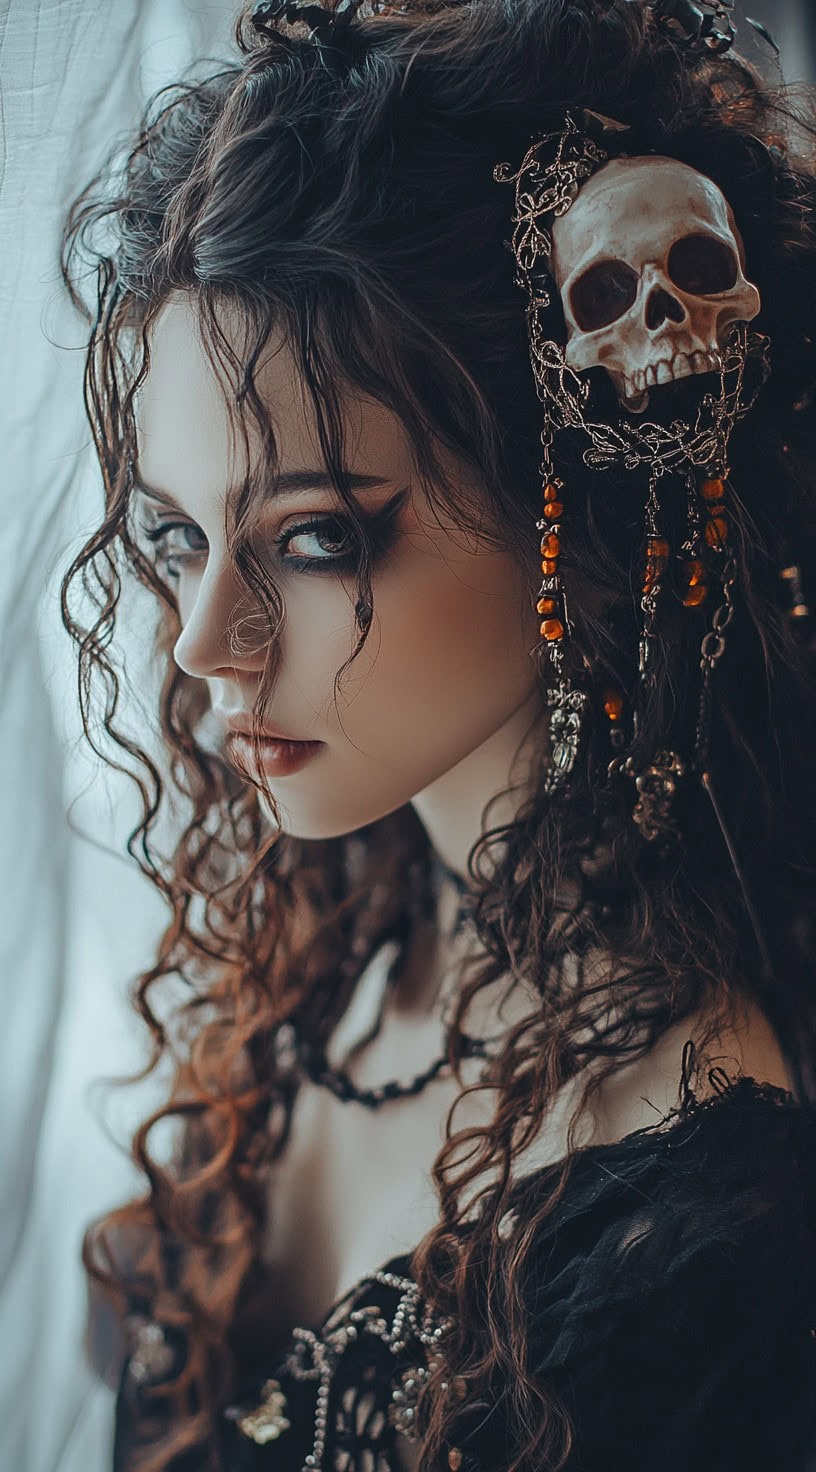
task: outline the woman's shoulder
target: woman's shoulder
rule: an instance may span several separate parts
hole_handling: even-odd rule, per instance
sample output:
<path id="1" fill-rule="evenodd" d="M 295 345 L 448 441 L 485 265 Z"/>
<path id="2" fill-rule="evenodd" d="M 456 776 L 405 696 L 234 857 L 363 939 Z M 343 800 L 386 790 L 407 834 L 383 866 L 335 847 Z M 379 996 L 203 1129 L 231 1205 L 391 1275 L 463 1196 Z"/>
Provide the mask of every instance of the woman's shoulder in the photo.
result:
<path id="1" fill-rule="evenodd" d="M 645 1075 L 632 1072 L 629 1097 L 623 1087 L 606 1123 L 626 1126 L 618 1136 L 577 1149 L 562 1186 L 559 1163 L 529 1174 L 516 1187 L 508 1246 L 525 1244 L 513 1274 L 515 1303 L 524 1305 L 527 1343 L 524 1377 L 562 1401 L 576 1433 L 575 1458 L 569 1465 L 613 1472 L 676 1472 L 691 1465 L 726 1472 L 804 1472 L 816 1455 L 816 1111 L 795 1098 L 771 1033 L 756 1016 L 717 1037 L 702 1058 L 691 1036 L 666 1038 L 652 1078 L 664 1083 L 671 1060 L 678 1061 L 679 1098 L 650 1098 Z"/>
<path id="2" fill-rule="evenodd" d="M 701 1012 L 670 1025 L 641 1059 L 618 1067 L 606 1082 L 594 1111 L 593 1139 L 611 1142 L 671 1116 L 677 1106 L 693 1097 L 696 1104 L 719 1090 L 711 1075 L 720 1083 L 725 1078 L 750 1078 L 760 1085 L 767 1085 L 792 1094 L 792 1082 L 780 1044 L 765 1014 L 756 1002 L 744 996 L 731 999 L 728 1012 L 718 1019 Z"/>
<path id="3" fill-rule="evenodd" d="M 691 1233 L 690 1222 L 703 1223 L 718 1223 L 731 1242 L 754 1231 L 761 1220 L 764 1232 L 790 1232 L 799 1221 L 816 1249 L 816 1106 L 796 1096 L 778 1040 L 764 1015 L 754 1003 L 739 1002 L 727 1025 L 706 1033 L 700 1016 L 672 1025 L 642 1059 L 611 1074 L 592 1107 L 591 1127 L 572 1157 L 566 1185 L 558 1188 L 558 1202 L 541 1209 L 562 1169 L 563 1160 L 524 1175 L 517 1187 L 516 1209 L 521 1217 L 540 1221 L 540 1237 L 556 1236 L 585 1211 L 602 1224 L 607 1212 L 631 1241 L 631 1214 L 662 1236 L 666 1255 Z M 704 1048 L 696 1039 L 705 1034 Z"/>

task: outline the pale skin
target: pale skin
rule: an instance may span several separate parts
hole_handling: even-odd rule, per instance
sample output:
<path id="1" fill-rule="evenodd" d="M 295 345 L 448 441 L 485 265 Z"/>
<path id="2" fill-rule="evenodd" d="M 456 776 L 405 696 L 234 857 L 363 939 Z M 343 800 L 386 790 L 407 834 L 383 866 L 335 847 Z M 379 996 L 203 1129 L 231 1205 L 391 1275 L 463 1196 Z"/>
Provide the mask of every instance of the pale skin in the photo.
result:
<path id="1" fill-rule="evenodd" d="M 294 738 L 324 742 L 316 757 L 298 772 L 269 779 L 287 831 L 306 840 L 352 832 L 410 801 L 440 857 L 462 874 L 487 802 L 513 782 L 517 790 L 490 809 L 489 826 L 512 817 L 534 760 L 541 760 L 534 651 L 540 626 L 526 583 L 510 554 L 434 517 L 416 476 L 405 431 L 396 416 L 370 400 L 349 403 L 348 469 L 382 482 L 358 493 L 362 510 L 372 513 L 408 488 L 398 512 L 397 538 L 373 574 L 375 613 L 369 640 L 334 700 L 334 676 L 356 643 L 354 576 L 299 572 L 280 558 L 272 539 L 310 515 L 342 513 L 343 505 L 332 489 L 304 489 L 271 499 L 264 520 L 274 578 L 285 602 L 281 665 L 266 720 Z M 435 1221 L 438 1208 L 430 1174 L 457 1085 L 442 1077 L 416 1098 L 397 1100 L 372 1113 L 306 1083 L 296 1102 L 292 1137 L 274 1178 L 266 1254 L 274 1277 L 274 1334 L 283 1340 L 295 1324 L 314 1324 L 340 1294 L 394 1255 L 411 1250 Z M 152 330 L 150 371 L 136 404 L 139 479 L 173 505 L 139 494 L 138 519 L 178 524 L 170 539 L 183 629 L 173 652 L 181 669 L 207 684 L 213 708 L 227 714 L 251 713 L 263 665 L 263 648 L 231 653 L 229 627 L 254 613 L 248 594 L 229 563 L 224 536 L 224 497 L 237 476 L 226 408 L 189 304 L 179 297 L 163 309 Z M 438 1054 L 444 1033 L 435 1002 L 473 942 L 449 938 L 453 893 L 444 888 L 436 924 L 421 933 L 376 1040 L 354 1054 L 352 1072 L 362 1086 L 413 1076 Z M 620 1070 L 604 1088 L 581 1140 L 613 1140 L 654 1121 L 677 1104 L 683 1042 L 695 1032 L 692 1018 L 669 1030 L 645 1058 Z M 282 343 L 262 368 L 260 384 L 277 426 L 282 470 L 321 466 L 314 424 L 291 355 Z M 791 1085 L 778 1043 L 760 1010 L 746 1004 L 740 1018 L 720 1035 L 713 1049 L 747 1074 L 786 1087 Z M 379 969 L 371 967 L 333 1045 L 337 1061 L 350 1055 L 376 997 Z M 562 1157 L 574 1090 L 566 1089 L 553 1108 L 529 1160 L 536 1166 Z M 290 555 L 328 558 L 339 531 L 299 533 L 284 550 Z M 490 1095 L 463 1100 L 457 1125 L 488 1118 Z M 499 986 L 483 1006 L 480 1025 L 495 1033 Z"/>

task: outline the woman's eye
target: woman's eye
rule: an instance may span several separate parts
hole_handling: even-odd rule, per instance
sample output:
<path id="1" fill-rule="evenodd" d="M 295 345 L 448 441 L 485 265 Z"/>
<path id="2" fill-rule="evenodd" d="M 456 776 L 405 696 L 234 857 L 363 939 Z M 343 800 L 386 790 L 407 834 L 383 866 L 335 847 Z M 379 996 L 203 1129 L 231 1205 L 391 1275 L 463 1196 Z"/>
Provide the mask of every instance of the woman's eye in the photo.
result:
<path id="1" fill-rule="evenodd" d="M 353 523 L 347 517 L 334 513 L 327 516 L 311 515 L 273 539 L 281 561 L 295 572 L 332 572 L 337 574 L 352 573 L 356 570 L 362 545 L 360 537 Z M 372 560 L 375 564 L 386 554 L 396 539 L 397 533 L 396 521 L 399 510 L 407 498 L 408 493 L 405 489 L 375 514 L 363 516 L 372 550 Z"/>
<path id="2" fill-rule="evenodd" d="M 154 549 L 152 554 L 154 563 L 169 580 L 178 579 L 183 565 L 196 561 L 206 554 L 208 546 L 204 533 L 196 525 L 186 522 L 171 522 L 143 527 L 143 533 Z"/>
<path id="3" fill-rule="evenodd" d="M 311 517 L 290 528 L 273 540 L 283 561 L 292 564 L 297 564 L 300 572 L 306 565 L 312 570 L 316 564 L 330 564 L 335 567 L 338 563 L 352 565 L 355 560 L 354 549 L 359 545 L 355 530 L 351 524 L 340 516 L 334 515 L 327 517 Z M 296 551 L 290 551 L 294 544 Z"/>

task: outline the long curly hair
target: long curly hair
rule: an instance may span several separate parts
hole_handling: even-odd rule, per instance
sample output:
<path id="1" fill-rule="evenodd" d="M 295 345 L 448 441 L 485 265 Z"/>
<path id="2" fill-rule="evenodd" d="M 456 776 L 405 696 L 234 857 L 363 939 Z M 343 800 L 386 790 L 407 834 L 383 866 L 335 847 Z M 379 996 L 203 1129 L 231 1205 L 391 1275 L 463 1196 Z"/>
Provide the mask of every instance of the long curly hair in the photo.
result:
<path id="1" fill-rule="evenodd" d="M 434 1167 L 439 1217 L 412 1262 L 426 1299 L 455 1321 L 424 1395 L 422 1467 L 442 1467 L 454 1385 L 476 1396 L 498 1369 L 508 1384 L 514 1472 L 566 1465 L 572 1439 L 565 1409 L 529 1374 L 519 1292 L 536 1226 L 553 1209 L 568 1177 L 579 1115 L 608 1074 L 643 1055 L 671 1023 L 750 995 L 772 1022 L 803 1097 L 813 1097 L 816 792 L 812 744 L 816 720 L 813 648 L 788 615 L 778 571 L 792 562 L 814 573 L 815 185 L 812 121 L 738 56 L 685 50 L 640 0 L 472 0 L 376 6 L 369 1 L 328 38 L 283 17 L 258 31 L 245 9 L 236 24 L 237 59 L 157 94 L 132 137 L 74 202 L 64 230 L 62 271 L 90 326 L 85 399 L 104 480 L 105 516 L 65 577 L 62 614 L 79 647 L 81 705 L 89 739 L 137 780 L 145 809 L 128 847 L 172 912 L 154 963 L 135 983 L 134 1000 L 152 1041 L 149 1069 L 171 1070 L 167 1100 L 136 1131 L 132 1150 L 146 1189 L 88 1229 L 84 1262 L 121 1314 L 134 1307 L 184 1339 L 182 1368 L 157 1391 L 157 1434 L 146 1439 L 139 1472 L 218 1468 L 216 1419 L 239 1378 L 263 1358 L 261 1250 L 269 1168 L 286 1146 L 296 1085 L 276 1065 L 275 1036 L 285 1022 L 322 1047 L 345 1009 L 358 976 L 387 937 L 408 938 L 433 890 L 432 847 L 410 804 L 352 834 L 310 843 L 270 829 L 258 793 L 202 737 L 207 691 L 171 661 L 180 623 L 173 590 L 137 540 L 131 518 L 135 394 L 149 367 L 150 327 L 172 292 L 194 301 L 208 350 L 234 385 L 228 405 L 238 427 L 260 426 L 264 455 L 230 510 L 233 561 L 268 621 L 268 656 L 256 717 L 273 685 L 283 599 L 252 545 L 253 514 L 277 467 L 277 443 L 254 373 L 273 330 L 283 329 L 315 411 L 327 467 L 354 520 L 344 474 L 343 393 L 358 391 L 394 410 L 407 429 L 424 489 L 465 526 L 470 514 L 440 464 L 440 444 L 471 466 L 492 512 L 492 535 L 530 570 L 530 599 L 536 599 L 541 411 L 530 369 L 523 294 L 513 276 L 509 192 L 492 178 L 498 161 L 520 162 L 533 133 L 562 126 L 565 110 L 586 107 L 636 125 L 655 150 L 700 168 L 719 184 L 733 208 L 773 353 L 770 379 L 731 443 L 736 614 L 716 676 L 711 758 L 723 811 L 773 966 L 764 965 L 743 891 L 709 800 L 693 783 L 686 794 L 681 844 L 649 845 L 632 822 L 633 784 L 611 774 L 603 702 L 609 684 L 636 699 L 643 508 L 623 478 L 569 466 L 570 519 L 561 563 L 592 700 L 579 759 L 562 794 L 545 791 L 545 769 L 512 822 L 485 830 L 469 855 L 480 963 L 461 991 L 450 1047 L 454 1067 L 474 995 L 501 977 L 533 987 L 542 1005 L 506 1035 L 493 1082 L 497 1104 L 489 1126 L 449 1132 Z M 118 713 L 121 680 L 112 643 L 124 582 L 133 576 L 157 597 L 163 760 L 134 740 Z M 654 694 L 638 730 L 643 752 L 683 743 L 693 726 L 705 613 L 663 600 Z M 587 1079 L 556 1186 L 525 1221 L 507 1226 L 515 1163 L 564 1083 Z M 358 655 L 374 596 L 366 526 L 358 523 Z M 165 811 L 184 814 L 169 858 L 159 855 L 156 834 Z M 218 324 L 225 304 L 243 325 L 245 349 L 237 354 Z M 91 728 L 96 690 L 116 758 Z M 168 1121 L 176 1143 L 168 1155 L 155 1142 Z M 542 721 L 549 668 L 541 661 Z"/>

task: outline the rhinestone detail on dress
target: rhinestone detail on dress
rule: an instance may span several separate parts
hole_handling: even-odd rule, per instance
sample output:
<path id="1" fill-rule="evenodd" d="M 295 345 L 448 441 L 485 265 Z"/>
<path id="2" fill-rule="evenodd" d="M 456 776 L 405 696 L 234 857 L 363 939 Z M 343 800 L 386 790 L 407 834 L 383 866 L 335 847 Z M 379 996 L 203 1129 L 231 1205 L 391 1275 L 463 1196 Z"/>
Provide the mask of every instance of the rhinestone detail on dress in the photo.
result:
<path id="1" fill-rule="evenodd" d="M 414 1424 L 419 1393 L 439 1344 L 452 1327 L 452 1321 L 438 1318 L 425 1307 L 417 1284 L 410 1278 L 383 1269 L 365 1279 L 337 1303 L 318 1332 L 298 1327 L 293 1331 L 292 1346 L 277 1369 L 280 1379 L 268 1380 L 262 1387 L 260 1404 L 251 1409 L 230 1408 L 226 1415 L 235 1422 L 242 1434 L 260 1445 L 281 1437 L 290 1427 L 282 1385 L 288 1376 L 294 1381 L 316 1383 L 313 1441 L 299 1472 L 322 1472 L 330 1433 L 333 1385 L 342 1361 L 352 1346 L 359 1347 L 368 1339 L 374 1347 L 384 1346 L 394 1358 L 394 1386 L 388 1411 L 388 1423 L 393 1430 L 413 1440 L 416 1435 Z M 389 1312 L 376 1302 L 364 1302 L 378 1287 L 397 1292 L 397 1300 Z M 344 1409 L 336 1407 L 341 1418 Z"/>

